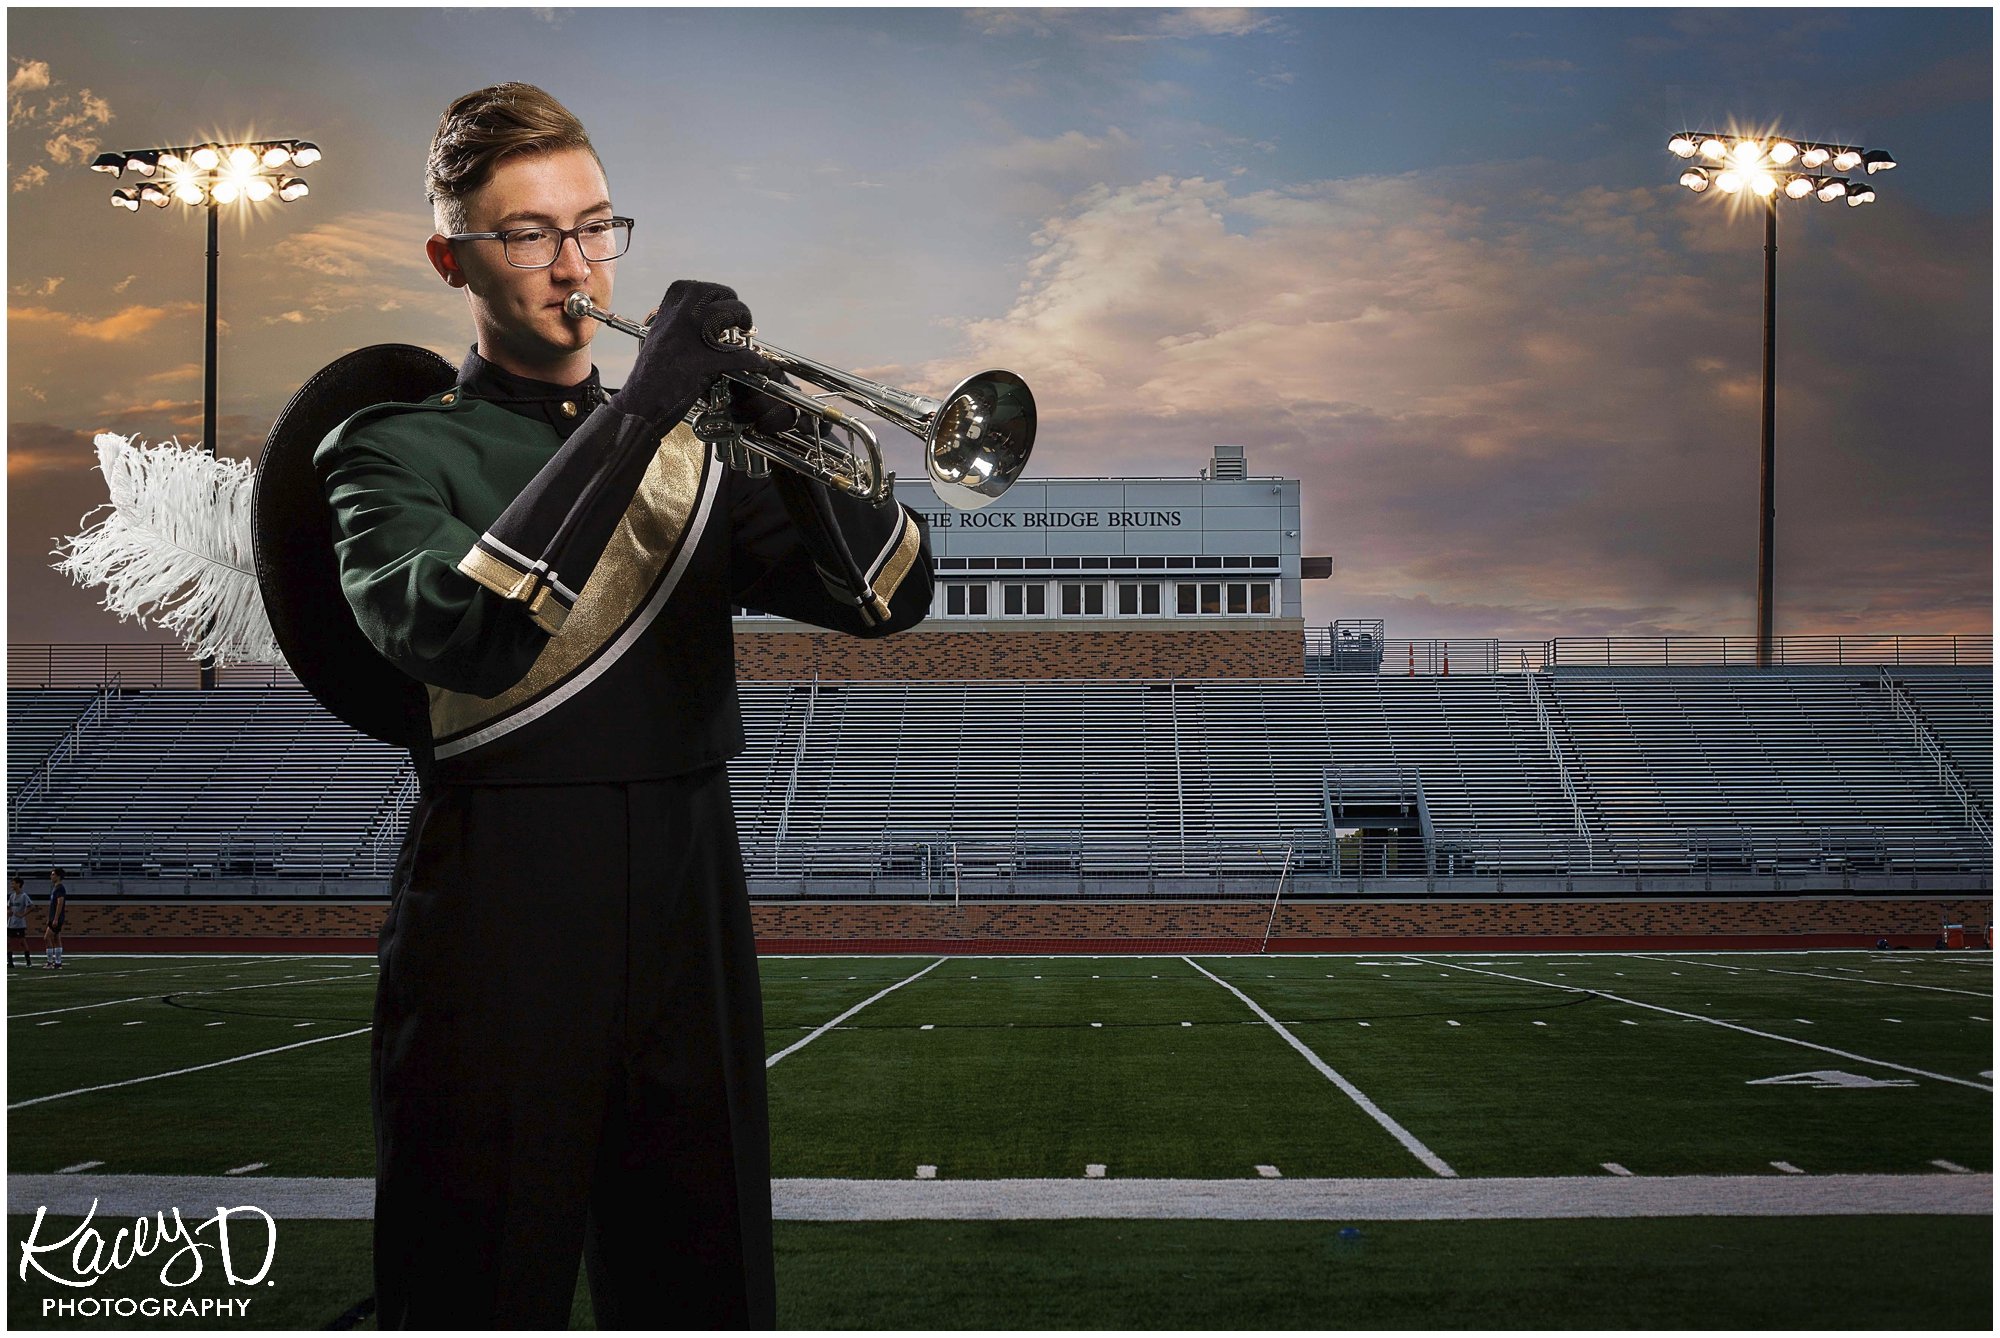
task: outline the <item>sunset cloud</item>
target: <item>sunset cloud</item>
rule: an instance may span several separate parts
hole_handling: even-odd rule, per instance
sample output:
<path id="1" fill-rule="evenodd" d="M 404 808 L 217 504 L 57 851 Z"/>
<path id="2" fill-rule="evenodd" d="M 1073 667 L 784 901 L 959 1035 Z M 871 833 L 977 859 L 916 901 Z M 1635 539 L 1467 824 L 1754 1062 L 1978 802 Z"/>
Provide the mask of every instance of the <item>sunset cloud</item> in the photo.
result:
<path id="1" fill-rule="evenodd" d="M 66 168 L 83 164 L 101 150 L 101 131 L 115 115 L 107 100 L 84 88 L 73 94 L 54 94 L 60 83 L 46 61 L 15 58 L 15 67 L 8 84 L 8 127 L 41 136 L 41 151 L 48 163 L 29 163 L 11 179 L 11 194 L 35 189 L 49 180 L 48 164 Z"/>
<path id="2" fill-rule="evenodd" d="M 202 311 L 201 303 L 183 302 L 158 306 L 140 305 L 126 307 L 108 316 L 94 319 L 41 307 L 9 307 L 9 322 L 33 328 L 43 328 L 65 336 L 103 343 L 124 343 L 142 338 L 168 319 L 198 314 Z"/>
<path id="3" fill-rule="evenodd" d="M 1167 178 L 1085 191 L 1039 229 L 1021 293 L 1005 315 L 963 325 L 967 353 L 889 378 L 942 383 L 958 365 L 1010 366 L 1035 385 L 1049 435 L 1104 474 L 1191 473 L 1215 441 L 1246 443 L 1254 472 L 1301 476 L 1318 546 L 1339 551 L 1336 580 L 1320 591 L 1374 609 L 1387 601 L 1470 630 L 1497 609 L 1524 632 L 1574 605 L 1593 629 L 1636 635 L 1709 630 L 1740 615 L 1746 542 L 1754 544 L 1754 468 L 1745 473 L 1758 399 L 1754 296 L 1723 265 L 1675 258 L 1683 249 L 1745 258 L 1746 239 L 1715 211 L 1689 207 L 1667 188 L 1504 197 L 1481 172 L 1332 181 L 1280 191 L 1237 191 L 1213 180 Z M 1951 586 L 1985 549 L 1984 477 L 1953 499 L 1906 478 L 1899 496 L 1884 479 L 1903 439 L 1949 437 L 1963 398 L 1941 389 L 1923 426 L 1838 384 L 1852 376 L 1849 351 L 1809 317 L 1841 299 L 1827 292 L 1800 294 L 1779 405 L 1793 472 L 1822 457 L 1791 489 L 1788 514 L 1828 519 L 1790 536 L 1794 551 L 1823 557 L 1786 567 L 1791 608 L 1801 615 L 1852 608 L 1853 525 L 1932 533 L 1916 566 L 1888 582 L 1897 590 Z M 1902 335 L 1882 342 L 1905 355 L 1982 346 L 1987 324 L 1978 283 L 1958 272 L 1959 294 L 1906 301 Z M 1958 248 L 1915 235 L 1898 240 L 1889 270 Z"/>

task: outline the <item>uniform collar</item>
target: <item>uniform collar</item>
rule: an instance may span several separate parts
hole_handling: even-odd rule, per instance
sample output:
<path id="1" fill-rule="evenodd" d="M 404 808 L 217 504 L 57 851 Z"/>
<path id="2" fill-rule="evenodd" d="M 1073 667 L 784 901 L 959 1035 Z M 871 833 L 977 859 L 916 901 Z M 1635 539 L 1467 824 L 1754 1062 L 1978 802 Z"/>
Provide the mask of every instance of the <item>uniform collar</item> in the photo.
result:
<path id="1" fill-rule="evenodd" d="M 585 380 L 569 386 L 544 382 L 509 372 L 483 358 L 473 347 L 457 372 L 457 386 L 463 393 L 525 417 L 551 425 L 566 435 L 608 397 L 594 365 Z"/>

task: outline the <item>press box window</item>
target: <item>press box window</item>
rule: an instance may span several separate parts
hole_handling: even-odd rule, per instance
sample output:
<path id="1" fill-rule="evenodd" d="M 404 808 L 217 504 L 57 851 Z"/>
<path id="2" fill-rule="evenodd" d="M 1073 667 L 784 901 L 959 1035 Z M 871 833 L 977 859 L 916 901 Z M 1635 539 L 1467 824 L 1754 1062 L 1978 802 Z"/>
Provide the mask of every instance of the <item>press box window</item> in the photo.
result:
<path id="1" fill-rule="evenodd" d="M 1065 616 L 1101 616 L 1105 613 L 1103 585 L 1095 583 L 1063 583 L 1061 589 L 1062 611 Z"/>
<path id="2" fill-rule="evenodd" d="M 1135 583 L 1125 582 L 1118 585 L 1118 613 L 1125 616 L 1156 615 L 1161 612 L 1160 586 L 1155 583 Z"/>
<path id="3" fill-rule="evenodd" d="M 967 616 L 983 616 L 987 615 L 989 589 L 985 584 L 949 583 L 946 587 L 946 611 L 948 615 Z"/>
<path id="4" fill-rule="evenodd" d="M 1046 612 L 1046 586 L 1042 584 L 1023 585 L 1010 583 L 1002 586 L 1003 614 L 1017 616 L 1044 616 Z"/>
<path id="5" fill-rule="evenodd" d="M 1258 614 L 1267 615 L 1271 613 L 1271 584 L 1266 582 L 1252 583 L 1188 583 L 1176 585 L 1177 611 L 1181 615 Z"/>

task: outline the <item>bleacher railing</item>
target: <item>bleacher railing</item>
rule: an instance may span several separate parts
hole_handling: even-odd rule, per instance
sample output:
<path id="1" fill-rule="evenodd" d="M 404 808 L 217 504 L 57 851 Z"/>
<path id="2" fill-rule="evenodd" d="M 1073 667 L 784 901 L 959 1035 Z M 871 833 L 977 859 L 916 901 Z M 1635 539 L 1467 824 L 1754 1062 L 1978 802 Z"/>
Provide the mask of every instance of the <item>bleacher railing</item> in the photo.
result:
<path id="1" fill-rule="evenodd" d="M 1568 637 L 1539 640 L 1480 638 L 1408 638 L 1381 640 L 1379 674 L 1413 676 L 1545 672 L 1553 668 L 1755 666 L 1756 644 L 1754 637 Z M 27 643 L 8 646 L 8 686 L 15 688 L 72 688 L 100 686 L 118 674 L 126 688 L 199 688 L 200 667 L 179 646 Z M 1992 634 L 1910 635 L 1781 637 L 1773 641 L 1773 662 L 1780 667 L 1991 666 Z M 228 666 L 217 670 L 217 687 L 294 686 L 298 681 L 286 665 Z M 1335 629 L 1324 626 L 1305 630 L 1305 669 L 1310 674 L 1335 669 Z M 1374 662 L 1373 647 L 1359 648 L 1351 636 L 1339 641 L 1340 668 Z"/>
<path id="2" fill-rule="evenodd" d="M 1556 668 L 1621 667 L 1755 667 L 1757 647 L 1755 637 L 1565 637 L 1537 641 L 1478 638 L 1385 639 L 1381 644 L 1380 674 L 1416 676 L 1546 671 Z M 1992 635 L 1914 635 L 1798 636 L 1773 639 L 1772 660 L 1776 667 L 1991 666 Z M 1307 672 L 1326 672 L 1335 668 L 1336 639 L 1332 628 L 1308 628 L 1304 636 Z M 1361 663 L 1353 637 L 1337 642 L 1343 666 Z"/>
<path id="3" fill-rule="evenodd" d="M 54 643 L 27 643 L 8 646 L 8 687 L 13 688 L 78 688 L 99 686 L 118 676 L 124 688 L 200 688 L 200 666 L 180 646 Z M 295 686 L 298 681 L 287 666 L 255 664 L 217 668 L 218 687 L 256 687 Z"/>

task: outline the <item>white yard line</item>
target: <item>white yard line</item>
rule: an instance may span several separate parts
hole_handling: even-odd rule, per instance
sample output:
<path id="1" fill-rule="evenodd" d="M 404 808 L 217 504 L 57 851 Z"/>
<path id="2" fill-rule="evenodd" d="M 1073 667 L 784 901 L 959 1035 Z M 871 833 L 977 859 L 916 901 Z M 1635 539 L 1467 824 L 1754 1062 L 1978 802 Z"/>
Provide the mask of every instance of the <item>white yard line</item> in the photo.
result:
<path id="1" fill-rule="evenodd" d="M 1398 1122 L 1379 1107 L 1350 1081 L 1336 1071 L 1246 994 L 1228 982 L 1209 972 L 1189 957 L 1183 957 L 1188 965 L 1235 995 L 1311 1064 L 1321 1075 L 1329 1080 L 1419 1160 L 1440 1177 L 1455 1177 L 1457 1173 L 1446 1163 Z"/>
<path id="2" fill-rule="evenodd" d="M 367 972 L 331 977 L 310 978 L 302 980 L 292 979 L 255 985 L 169 991 L 174 996 L 188 996 L 261 989 L 335 981 L 369 978 L 376 973 Z M 161 999 L 161 995 L 147 995 L 55 1009 L 9 1014 L 8 1020 L 23 1019 Z"/>
<path id="3" fill-rule="evenodd" d="M 364 1027 L 345 1033 L 317 1038 L 181 1069 L 27 1099 L 11 1103 L 6 1107 L 10 1111 L 83 1094 L 120 1088 L 225 1066 L 329 1041 L 367 1034 L 370 1029 Z"/>
<path id="4" fill-rule="evenodd" d="M 1661 1217 L 1919 1215 L 1991 1216 L 1991 1174 L 1686 1176 L 1599 1175 L 1537 1178 L 1215 1179 L 1100 1179 L 908 1180 L 786 1179 L 772 1181 L 774 1217 L 789 1221 L 934 1220 L 1038 1220 L 1078 1218 L 1334 1221 L 1575 1219 Z M 220 1204 L 257 1206 L 278 1219 L 370 1220 L 374 1206 L 373 1178 L 15 1175 L 7 1177 L 10 1211 L 45 1205 L 52 1215 L 81 1216 L 95 1199 L 99 1222 L 181 1208 L 188 1220 L 206 1219 Z"/>
<path id="5" fill-rule="evenodd" d="M 185 971 L 203 965 L 234 965 L 238 966 L 263 962 L 288 962 L 297 960 L 294 955 L 244 958 L 240 957 L 215 958 L 205 954 L 200 956 L 203 960 L 185 961 L 180 965 L 142 968 L 114 971 L 83 970 L 78 972 L 68 987 L 74 987 L 75 980 L 94 980 L 165 971 Z M 70 965 L 76 966 L 78 959 L 72 959 Z M 93 959 L 104 955 L 92 954 Z"/>
<path id="6" fill-rule="evenodd" d="M 809 1044 L 823 1034 L 880 999 L 914 981 L 950 959 L 946 957 L 941 957 L 911 976 L 881 991 L 844 1012 L 785 1049 L 767 1058 L 766 1064 L 767 1070 L 782 1059 Z"/>
<path id="7" fill-rule="evenodd" d="M 1803 1040 L 1758 1030 L 1720 1019 L 1703 1016 L 1640 1001 L 1598 990 L 1559 984 L 1494 971 L 1443 962 L 1457 970 L 1492 976 L 1561 991 L 1594 995 L 1615 1002 L 1694 1020 L 1765 1039 L 1813 1050 L 1862 1063 L 1985 1091 L 1993 1092 L 1991 1085 L 1869 1057 Z"/>
<path id="8" fill-rule="evenodd" d="M 1845 976 L 1762 967 L 1722 967 L 1717 964 L 1691 960 L 1649 956 L 1645 954 L 1629 954 L 1646 960 L 1740 971 L 1751 970 L 1767 973 L 1888 987 L 1950 993 L 1985 998 L 1995 997 L 1991 992 L 1955 989 L 1904 982 L 1878 981 L 1859 976 Z"/>

